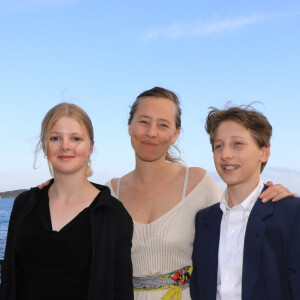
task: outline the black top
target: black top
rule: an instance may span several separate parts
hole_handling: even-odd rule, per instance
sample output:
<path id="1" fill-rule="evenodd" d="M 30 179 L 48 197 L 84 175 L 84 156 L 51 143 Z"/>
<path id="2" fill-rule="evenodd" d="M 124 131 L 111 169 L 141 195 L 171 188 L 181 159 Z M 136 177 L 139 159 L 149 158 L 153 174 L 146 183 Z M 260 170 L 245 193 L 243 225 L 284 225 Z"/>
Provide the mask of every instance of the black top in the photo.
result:
<path id="1" fill-rule="evenodd" d="M 89 219 L 89 212 L 97 197 L 91 205 L 82 211 L 59 231 L 53 231 L 51 222 L 48 193 L 49 187 L 43 189 L 41 198 L 25 219 L 20 231 L 17 242 L 17 269 L 18 279 L 17 283 L 18 299 L 23 300 L 48 300 L 53 299 L 57 300 L 64 299 L 81 300 L 88 299 L 90 276 L 90 269 L 92 258 L 92 246 L 91 225 Z"/>
<path id="2" fill-rule="evenodd" d="M 92 183 L 100 192 L 94 201 L 88 212 L 91 228 L 93 254 L 92 255 L 88 300 L 97 300 L 101 299 L 110 300 L 133 300 L 132 272 L 131 255 L 131 242 L 133 231 L 133 223 L 130 216 L 120 201 L 111 196 L 109 188 L 98 184 Z M 2 268 L 0 295 L 0 300 L 17 300 L 17 293 L 19 286 L 17 286 L 18 275 L 17 260 L 17 241 L 24 225 L 24 222 L 32 211 L 41 200 L 43 191 L 35 187 L 22 193 L 15 199 L 10 218 L 8 230 L 4 261 Z"/>

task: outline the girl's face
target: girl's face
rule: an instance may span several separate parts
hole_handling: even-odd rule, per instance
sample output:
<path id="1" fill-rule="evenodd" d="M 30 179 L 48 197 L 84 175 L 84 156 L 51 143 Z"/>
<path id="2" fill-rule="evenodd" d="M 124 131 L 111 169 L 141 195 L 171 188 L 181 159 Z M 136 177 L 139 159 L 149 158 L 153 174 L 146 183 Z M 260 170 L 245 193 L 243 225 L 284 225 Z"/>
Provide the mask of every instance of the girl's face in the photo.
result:
<path id="1" fill-rule="evenodd" d="M 129 133 L 131 137 L 131 143 L 138 158 L 145 161 L 149 161 L 164 160 L 168 149 L 169 149 L 170 145 L 175 143 L 181 130 L 176 128 L 175 120 L 176 116 L 176 105 L 170 100 L 164 98 L 148 97 L 141 100 L 135 113 L 131 123 L 129 126 Z"/>
<path id="2" fill-rule="evenodd" d="M 93 151 L 93 147 L 90 142 L 90 139 L 85 128 L 74 118 L 66 117 L 61 117 L 54 125 L 50 131 L 49 136 L 47 141 L 48 145 L 48 158 L 51 163 L 53 169 L 54 175 L 59 173 L 67 175 L 82 172 L 86 177 L 86 172 L 88 157 Z M 46 152 L 45 148 L 43 152 Z"/>

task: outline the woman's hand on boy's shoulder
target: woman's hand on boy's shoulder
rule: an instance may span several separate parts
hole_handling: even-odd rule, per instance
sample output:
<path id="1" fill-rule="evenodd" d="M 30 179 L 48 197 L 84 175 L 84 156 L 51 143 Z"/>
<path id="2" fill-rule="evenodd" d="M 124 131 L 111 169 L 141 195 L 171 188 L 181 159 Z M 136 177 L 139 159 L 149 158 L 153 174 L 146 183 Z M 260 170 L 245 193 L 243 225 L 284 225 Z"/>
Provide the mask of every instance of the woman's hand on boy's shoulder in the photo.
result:
<path id="1" fill-rule="evenodd" d="M 37 186 L 39 189 L 43 189 L 45 187 L 49 185 L 50 181 L 51 180 L 47 180 L 47 181 Z"/>
<path id="2" fill-rule="evenodd" d="M 280 200 L 284 198 L 289 196 L 294 197 L 298 197 L 298 194 L 296 193 L 291 193 L 289 189 L 285 187 L 281 184 L 277 184 L 273 185 L 274 184 L 270 181 L 269 181 L 265 184 L 269 187 L 262 193 L 261 193 L 260 197 L 262 200 L 262 202 L 267 202 L 270 200 L 272 200 L 272 202 L 275 202 Z"/>

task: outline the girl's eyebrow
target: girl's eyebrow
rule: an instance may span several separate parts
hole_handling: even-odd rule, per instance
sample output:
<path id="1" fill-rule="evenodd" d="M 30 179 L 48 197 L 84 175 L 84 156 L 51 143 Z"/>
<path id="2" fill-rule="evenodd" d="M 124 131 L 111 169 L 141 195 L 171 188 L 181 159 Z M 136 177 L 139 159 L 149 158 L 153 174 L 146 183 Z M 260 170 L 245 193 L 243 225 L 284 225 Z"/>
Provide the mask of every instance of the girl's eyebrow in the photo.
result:
<path id="1" fill-rule="evenodd" d="M 74 132 L 70 133 L 70 135 L 80 135 L 83 133 L 79 132 Z M 54 132 L 50 132 L 50 134 L 60 134 L 63 132 L 58 132 L 52 131 Z"/>

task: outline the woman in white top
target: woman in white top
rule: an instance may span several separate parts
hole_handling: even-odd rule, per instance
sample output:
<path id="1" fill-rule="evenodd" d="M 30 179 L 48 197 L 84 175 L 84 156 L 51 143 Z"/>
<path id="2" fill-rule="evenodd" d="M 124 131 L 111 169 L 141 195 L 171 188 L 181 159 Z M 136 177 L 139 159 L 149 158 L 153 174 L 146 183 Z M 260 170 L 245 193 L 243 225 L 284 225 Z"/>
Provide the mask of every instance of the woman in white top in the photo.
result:
<path id="1" fill-rule="evenodd" d="M 135 151 L 136 161 L 136 166 L 134 170 L 120 178 L 114 178 L 106 184 L 111 188 L 112 194 L 121 201 L 130 214 L 134 221 L 134 230 L 132 252 L 132 256 L 135 293 L 135 299 L 180 299 L 185 300 L 190 298 L 188 282 L 192 262 L 191 258 L 194 235 L 194 221 L 196 213 L 201 209 L 218 202 L 221 198 L 222 193 L 221 189 L 210 175 L 203 169 L 195 167 L 187 168 L 180 164 L 180 159 L 173 157 L 170 153 L 170 149 L 175 143 L 180 133 L 181 127 L 181 111 L 178 97 L 172 92 L 162 88 L 156 87 L 139 95 L 131 108 L 130 115 L 128 122 L 132 146 Z M 267 189 L 263 196 L 269 199 L 277 200 L 291 193 L 279 184 Z"/>

